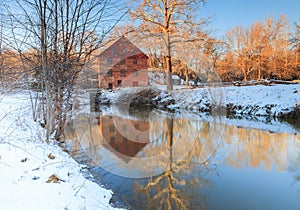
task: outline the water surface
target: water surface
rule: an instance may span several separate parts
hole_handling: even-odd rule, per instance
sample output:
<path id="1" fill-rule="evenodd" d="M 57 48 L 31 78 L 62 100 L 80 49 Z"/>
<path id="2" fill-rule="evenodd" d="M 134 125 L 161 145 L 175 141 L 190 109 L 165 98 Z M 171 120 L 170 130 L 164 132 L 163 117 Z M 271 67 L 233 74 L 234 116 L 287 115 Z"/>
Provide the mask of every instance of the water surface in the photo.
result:
<path id="1" fill-rule="evenodd" d="M 69 133 L 68 138 L 72 139 L 69 145 L 73 155 L 77 160 L 82 161 L 89 165 L 96 179 L 101 183 L 105 183 L 133 209 L 293 209 L 300 209 L 300 174 L 299 161 L 300 137 L 299 133 L 282 131 L 278 132 L 255 128 L 247 128 L 247 120 L 243 127 L 230 123 L 220 117 L 202 117 L 185 113 L 168 113 L 157 110 L 144 112 L 96 112 L 77 115 L 73 122 L 73 132 Z"/>

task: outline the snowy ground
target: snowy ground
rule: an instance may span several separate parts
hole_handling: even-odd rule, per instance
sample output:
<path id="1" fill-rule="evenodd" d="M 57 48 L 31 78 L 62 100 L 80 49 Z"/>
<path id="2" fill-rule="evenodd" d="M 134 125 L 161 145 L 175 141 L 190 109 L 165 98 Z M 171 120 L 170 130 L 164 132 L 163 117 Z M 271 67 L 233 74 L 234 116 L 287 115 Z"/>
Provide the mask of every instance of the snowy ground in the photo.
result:
<path id="1" fill-rule="evenodd" d="M 27 209 L 49 210 L 58 209 L 114 209 L 108 204 L 113 192 L 103 188 L 86 178 L 83 174 L 87 174 L 84 166 L 77 163 L 57 145 L 53 142 L 49 144 L 43 143 L 43 133 L 38 126 L 33 123 L 31 115 L 30 104 L 26 92 L 20 93 L 5 94 L 0 94 L 0 209 L 6 210 Z"/>
<path id="2" fill-rule="evenodd" d="M 189 88 L 185 88 L 185 86 L 174 86 L 174 90 L 171 92 L 165 92 L 166 86 L 162 85 L 156 85 L 151 87 L 162 91 L 157 95 L 156 99 L 159 98 L 159 103 L 164 103 L 164 101 L 176 101 L 168 105 L 169 109 L 183 110 L 186 112 L 195 113 L 199 115 L 204 113 L 209 121 L 209 116 L 206 116 L 212 105 L 225 107 L 221 111 L 226 112 L 228 107 L 232 109 L 233 118 L 226 118 L 223 112 L 223 122 L 229 124 L 233 124 L 237 126 L 269 130 L 273 132 L 282 132 L 299 133 L 300 129 L 280 120 L 277 117 L 292 111 L 296 108 L 300 109 L 300 84 L 288 85 L 278 85 L 267 86 L 262 85 L 252 86 L 243 86 L 239 87 L 235 86 L 221 87 Z M 110 102 L 112 105 L 117 104 L 118 105 L 127 99 L 132 98 L 132 94 L 138 93 L 144 88 L 123 88 L 112 91 L 104 92 L 100 98 Z M 215 114 L 220 116 L 217 109 Z M 113 111 L 114 113 L 118 113 L 117 111 Z"/>
<path id="3" fill-rule="evenodd" d="M 228 107 L 234 107 L 235 113 L 237 115 L 266 116 L 273 116 L 275 117 L 293 110 L 297 107 L 300 108 L 300 84 L 296 84 L 294 85 L 276 85 L 266 86 L 262 85 L 252 86 L 245 86 L 239 87 L 235 86 L 221 87 L 210 87 L 189 89 L 184 86 L 175 86 L 173 91 L 169 93 L 165 91 L 165 86 L 161 85 L 156 85 L 153 87 L 163 90 L 157 97 L 161 98 L 160 102 L 163 100 L 175 99 L 175 103 L 168 105 L 168 108 L 176 108 L 194 111 L 204 110 L 208 109 L 210 105 Z M 104 93 L 100 96 L 110 101 L 113 104 L 118 104 L 118 102 L 124 100 L 124 96 L 139 92 L 142 88 L 123 88 L 113 91 Z"/>
<path id="4" fill-rule="evenodd" d="M 296 107 L 300 107 L 300 83 L 295 85 L 276 85 L 266 86 L 262 85 L 252 86 L 246 86 L 238 87 L 234 86 L 213 88 L 201 88 L 174 92 L 174 97 L 180 107 L 187 107 L 193 109 L 205 108 L 207 103 L 212 104 L 221 105 L 233 108 L 236 115 L 263 116 L 278 116 L 281 114 L 287 113 L 291 111 Z"/>

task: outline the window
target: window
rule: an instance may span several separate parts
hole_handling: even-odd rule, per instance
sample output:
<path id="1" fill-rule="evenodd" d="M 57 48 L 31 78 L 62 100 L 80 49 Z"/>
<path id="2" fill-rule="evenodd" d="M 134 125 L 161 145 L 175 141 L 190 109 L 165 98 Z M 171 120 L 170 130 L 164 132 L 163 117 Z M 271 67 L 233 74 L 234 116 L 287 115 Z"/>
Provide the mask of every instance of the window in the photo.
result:
<path id="1" fill-rule="evenodd" d="M 107 63 L 110 64 L 112 64 L 112 59 L 110 57 L 108 60 L 107 58 Z"/>
<path id="2" fill-rule="evenodd" d="M 125 63 L 125 59 L 122 59 L 120 63 L 122 65 L 126 64 Z"/>
<path id="3" fill-rule="evenodd" d="M 110 138 L 110 143 L 114 143 L 115 139 L 114 135 L 113 137 L 112 135 Z"/>
<path id="4" fill-rule="evenodd" d="M 111 68 L 107 73 L 108 78 L 109 77 L 112 77 L 113 75 Z"/>
<path id="5" fill-rule="evenodd" d="M 121 77 L 125 77 L 126 75 L 126 73 L 124 69 L 122 69 L 121 72 Z"/>
<path id="6" fill-rule="evenodd" d="M 136 70 L 134 70 L 134 73 L 133 73 L 136 78 L 138 75 L 138 71 Z"/>
<path id="7" fill-rule="evenodd" d="M 122 54 L 125 54 L 126 53 L 126 49 L 123 49 L 122 52 Z"/>
<path id="8" fill-rule="evenodd" d="M 133 64 L 137 64 L 138 62 L 137 58 L 134 58 L 133 60 Z"/>
<path id="9" fill-rule="evenodd" d="M 122 80 L 118 80 L 117 83 L 118 83 L 118 87 L 121 86 L 122 82 Z"/>
<path id="10" fill-rule="evenodd" d="M 110 125 L 109 128 L 110 132 L 113 132 L 114 130 L 114 125 Z"/>
<path id="11" fill-rule="evenodd" d="M 114 47 L 112 50 L 112 55 L 115 55 L 116 53 L 116 49 Z"/>
<path id="12" fill-rule="evenodd" d="M 113 84 L 111 83 L 108 84 L 108 89 L 113 89 Z"/>

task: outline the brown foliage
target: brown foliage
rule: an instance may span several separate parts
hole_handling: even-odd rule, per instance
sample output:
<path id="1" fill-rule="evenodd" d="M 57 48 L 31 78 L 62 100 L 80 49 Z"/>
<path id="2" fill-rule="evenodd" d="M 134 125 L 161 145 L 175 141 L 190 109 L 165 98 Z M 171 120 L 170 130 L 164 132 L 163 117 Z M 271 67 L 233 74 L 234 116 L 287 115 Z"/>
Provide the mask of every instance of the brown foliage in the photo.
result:
<path id="1" fill-rule="evenodd" d="M 298 79 L 300 77 L 297 58 L 297 51 L 292 48 L 293 44 L 297 47 L 298 45 L 296 39 L 291 43 L 290 40 L 291 35 L 289 31 L 289 26 L 285 16 L 279 16 L 277 20 L 273 18 L 266 18 L 265 22 L 261 22 L 259 21 L 252 24 L 247 28 L 237 27 L 227 31 L 225 41 L 227 44 L 227 50 L 217 70 L 223 80 L 226 81 L 238 80 L 243 79 L 244 81 L 258 79 L 269 79 L 276 78 L 286 80 Z M 239 78 L 241 74 L 244 78 Z"/>

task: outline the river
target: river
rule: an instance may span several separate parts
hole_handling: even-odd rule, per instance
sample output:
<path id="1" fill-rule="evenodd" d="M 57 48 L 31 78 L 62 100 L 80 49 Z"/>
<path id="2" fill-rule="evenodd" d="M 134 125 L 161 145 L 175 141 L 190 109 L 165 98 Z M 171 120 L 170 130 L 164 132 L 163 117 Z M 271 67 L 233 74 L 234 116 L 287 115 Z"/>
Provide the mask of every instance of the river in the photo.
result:
<path id="1" fill-rule="evenodd" d="M 298 121 L 291 124 L 277 121 L 275 127 L 264 122 L 246 121 L 229 121 L 224 117 L 202 116 L 186 112 L 176 113 L 170 113 L 158 110 L 130 111 L 125 112 L 101 110 L 97 112 L 90 112 L 77 114 L 66 137 L 71 140 L 67 142 L 67 147 L 74 158 L 78 161 L 88 165 L 97 182 L 104 183 L 128 206 L 132 209 L 232 209 L 255 210 L 278 209 L 300 209 L 300 132 L 296 125 Z"/>

